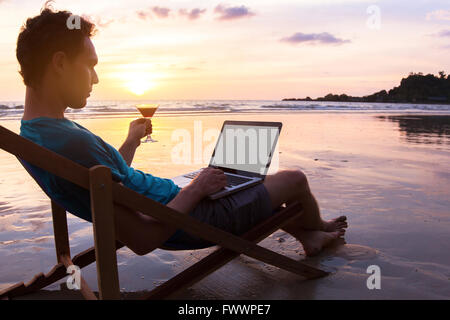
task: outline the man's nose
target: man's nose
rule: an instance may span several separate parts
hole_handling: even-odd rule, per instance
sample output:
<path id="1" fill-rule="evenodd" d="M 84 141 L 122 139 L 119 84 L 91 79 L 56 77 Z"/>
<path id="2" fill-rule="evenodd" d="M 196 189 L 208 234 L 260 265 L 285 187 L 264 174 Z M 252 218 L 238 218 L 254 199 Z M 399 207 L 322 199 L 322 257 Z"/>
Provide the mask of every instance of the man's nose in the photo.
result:
<path id="1" fill-rule="evenodd" d="M 92 77 L 92 83 L 94 84 L 98 84 L 99 82 L 98 76 L 95 70 L 94 71 Z"/>

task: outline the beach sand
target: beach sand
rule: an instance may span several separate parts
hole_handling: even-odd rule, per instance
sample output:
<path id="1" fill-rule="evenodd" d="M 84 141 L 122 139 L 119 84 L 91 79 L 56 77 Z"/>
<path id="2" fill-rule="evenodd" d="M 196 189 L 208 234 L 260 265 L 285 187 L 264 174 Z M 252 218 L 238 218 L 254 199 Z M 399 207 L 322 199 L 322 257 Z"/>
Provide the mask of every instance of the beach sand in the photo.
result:
<path id="1" fill-rule="evenodd" d="M 329 219 L 344 214 L 348 217 L 349 226 L 344 240 L 339 241 L 316 257 L 307 258 L 298 242 L 282 231 L 276 232 L 259 244 L 290 257 L 330 271 L 330 275 L 322 279 L 306 281 L 295 275 L 244 256 L 239 257 L 188 289 L 171 297 L 185 299 L 450 299 L 450 293 L 450 160 L 450 116 L 438 116 L 355 113 L 294 113 L 208 115 L 157 117 L 152 120 L 156 143 L 143 144 L 138 148 L 132 167 L 157 176 L 172 177 L 207 165 L 208 153 L 224 120 L 254 120 L 283 122 L 278 151 L 279 169 L 294 168 L 303 170 L 319 203 L 323 217 Z M 0 290 L 20 281 L 28 281 L 38 272 L 48 272 L 55 263 L 52 223 L 49 200 L 12 155 L 0 151 L 2 170 L 0 181 Z M 215 248 L 193 251 L 169 251 L 157 250 L 145 256 L 135 256 L 127 247 L 118 251 L 119 284 L 127 298 L 133 298 L 137 292 L 151 289 L 211 252 Z M 119 149 L 125 138 L 131 118 L 78 119 L 70 117 Z M 92 228 L 88 223 L 68 214 L 72 255 L 93 246 Z M 77 292 L 59 289 L 65 286 L 65 279 L 39 292 L 22 298 L 41 299 L 78 298 Z M 379 266 L 381 273 L 381 289 L 369 290 L 366 285 L 368 277 L 367 268 L 372 265 Z M 95 263 L 81 270 L 92 289 L 97 290 Z M 0 120 L 0 124 L 19 133 L 19 120 Z M 183 159 L 179 153 L 190 140 L 192 154 Z"/>

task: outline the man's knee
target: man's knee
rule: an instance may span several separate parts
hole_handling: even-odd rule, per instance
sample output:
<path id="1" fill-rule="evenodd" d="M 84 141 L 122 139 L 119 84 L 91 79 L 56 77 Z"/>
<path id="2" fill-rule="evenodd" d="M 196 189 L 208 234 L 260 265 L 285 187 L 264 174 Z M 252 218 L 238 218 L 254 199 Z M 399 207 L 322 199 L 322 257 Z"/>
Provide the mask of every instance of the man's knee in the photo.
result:
<path id="1" fill-rule="evenodd" d="M 295 169 L 285 170 L 279 171 L 273 175 L 268 176 L 265 181 L 264 184 L 270 195 L 273 207 L 273 208 L 277 208 L 283 203 L 298 199 L 302 194 L 309 189 L 307 181 L 306 176 L 302 171 Z"/>
<path id="2" fill-rule="evenodd" d="M 290 170 L 286 170 L 286 176 L 291 186 L 293 186 L 296 190 L 300 189 L 302 190 L 307 189 L 308 185 L 307 177 L 306 176 L 301 170 L 297 169 L 294 169 Z"/>

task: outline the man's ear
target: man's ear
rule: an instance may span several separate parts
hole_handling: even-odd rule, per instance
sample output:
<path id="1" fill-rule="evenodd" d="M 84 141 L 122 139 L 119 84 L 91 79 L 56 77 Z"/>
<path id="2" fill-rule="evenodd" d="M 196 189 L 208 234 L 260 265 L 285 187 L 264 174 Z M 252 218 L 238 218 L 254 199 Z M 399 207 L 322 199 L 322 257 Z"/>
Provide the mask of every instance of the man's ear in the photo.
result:
<path id="1" fill-rule="evenodd" d="M 52 69 L 59 75 L 61 75 L 64 73 L 65 69 L 67 66 L 67 57 L 65 53 L 61 51 L 58 51 L 53 54 L 51 62 Z"/>

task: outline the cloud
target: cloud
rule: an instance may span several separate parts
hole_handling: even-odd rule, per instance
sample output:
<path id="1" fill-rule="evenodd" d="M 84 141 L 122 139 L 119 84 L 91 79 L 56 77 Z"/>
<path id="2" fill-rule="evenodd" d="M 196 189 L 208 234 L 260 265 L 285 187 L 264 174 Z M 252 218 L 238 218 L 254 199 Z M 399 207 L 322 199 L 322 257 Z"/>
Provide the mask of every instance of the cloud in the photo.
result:
<path id="1" fill-rule="evenodd" d="M 200 18 L 200 16 L 206 12 L 206 9 L 202 9 L 196 8 L 190 11 L 186 9 L 181 9 L 179 10 L 179 14 L 183 16 L 187 16 L 189 20 L 195 20 L 199 18 Z"/>
<path id="2" fill-rule="evenodd" d="M 140 10 L 141 11 L 137 11 L 136 13 L 140 19 L 145 20 L 146 20 L 146 19 L 151 17 L 151 14 L 147 12 Z"/>
<path id="3" fill-rule="evenodd" d="M 439 37 L 450 37 L 450 30 L 444 30 L 440 32 L 438 34 Z"/>
<path id="4" fill-rule="evenodd" d="M 146 11 L 142 10 L 137 11 L 136 13 L 139 18 L 143 20 L 145 20 L 152 17 L 152 13 L 158 17 L 159 18 L 168 18 L 171 9 L 162 7 L 155 6 L 150 9 Z"/>
<path id="5" fill-rule="evenodd" d="M 214 10 L 214 12 L 220 14 L 220 15 L 217 20 L 232 20 L 246 17 L 250 17 L 256 14 L 250 11 L 248 7 L 242 6 L 230 7 L 222 5 L 218 5 Z"/>
<path id="6" fill-rule="evenodd" d="M 450 21 L 450 10 L 437 10 L 429 13 L 427 13 L 426 18 L 428 20 L 445 20 Z"/>
<path id="7" fill-rule="evenodd" d="M 166 18 L 168 17 L 171 10 L 168 8 L 160 7 L 156 6 L 152 8 L 153 14 L 154 12 L 156 16 L 160 18 Z"/>
<path id="8" fill-rule="evenodd" d="M 427 36 L 436 37 L 450 37 L 450 29 L 446 29 L 448 30 L 442 30 L 439 32 L 430 34 Z"/>
<path id="9" fill-rule="evenodd" d="M 289 37 L 282 38 L 281 41 L 290 43 L 295 44 L 301 43 L 314 44 L 334 44 L 338 45 L 351 42 L 350 40 L 346 40 L 337 38 L 331 34 L 326 32 L 320 33 L 313 33 L 307 34 L 299 32 Z"/>

